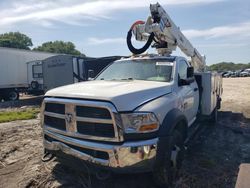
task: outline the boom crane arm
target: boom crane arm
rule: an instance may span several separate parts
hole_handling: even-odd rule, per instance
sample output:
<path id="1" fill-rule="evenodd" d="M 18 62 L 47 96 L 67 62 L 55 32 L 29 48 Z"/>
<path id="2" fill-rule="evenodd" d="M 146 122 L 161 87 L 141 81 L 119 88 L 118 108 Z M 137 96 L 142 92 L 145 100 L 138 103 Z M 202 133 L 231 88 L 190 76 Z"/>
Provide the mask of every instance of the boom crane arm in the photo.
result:
<path id="1" fill-rule="evenodd" d="M 150 5 L 151 16 L 148 17 L 146 23 L 142 21 L 138 21 L 134 23 L 128 33 L 127 40 L 129 49 L 134 53 L 141 53 L 146 50 L 145 48 L 148 48 L 153 39 L 155 43 L 153 46 L 157 49 L 159 54 L 163 55 L 167 54 L 171 54 L 176 48 L 178 46 L 184 54 L 191 58 L 191 64 L 196 71 L 203 72 L 205 69 L 205 57 L 200 54 L 197 50 L 184 35 L 180 30 L 175 24 L 170 17 L 159 3 Z M 135 51 L 133 47 L 129 38 L 131 39 L 132 31 L 135 36 L 136 40 L 141 41 L 147 41 L 146 46 L 145 44 L 143 51 L 142 49 Z"/>

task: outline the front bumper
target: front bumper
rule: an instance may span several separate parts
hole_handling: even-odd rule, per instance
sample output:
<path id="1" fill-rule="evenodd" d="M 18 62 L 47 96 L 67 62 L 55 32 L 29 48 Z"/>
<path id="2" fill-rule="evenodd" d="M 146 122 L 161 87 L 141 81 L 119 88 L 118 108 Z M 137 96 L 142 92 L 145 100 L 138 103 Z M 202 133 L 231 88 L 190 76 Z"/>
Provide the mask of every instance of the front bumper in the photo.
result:
<path id="1" fill-rule="evenodd" d="M 158 142 L 158 138 L 148 140 L 119 143 L 106 143 L 89 141 L 85 140 L 81 140 L 74 138 L 62 135 L 48 130 L 44 130 L 44 146 L 46 150 L 51 151 L 55 154 L 61 152 L 87 162 L 101 167 L 108 168 L 114 171 L 121 172 L 144 172 L 153 170 L 154 164 L 155 164 L 157 147 Z M 101 155 L 96 155 L 96 153 L 101 153 Z M 45 139 L 49 137 L 51 139 Z"/>

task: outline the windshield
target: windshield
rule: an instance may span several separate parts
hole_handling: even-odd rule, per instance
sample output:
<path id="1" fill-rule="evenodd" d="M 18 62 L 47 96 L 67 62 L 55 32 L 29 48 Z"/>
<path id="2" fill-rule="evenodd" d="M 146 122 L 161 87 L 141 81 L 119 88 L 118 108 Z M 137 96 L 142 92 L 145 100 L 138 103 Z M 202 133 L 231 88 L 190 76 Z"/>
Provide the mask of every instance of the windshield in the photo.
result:
<path id="1" fill-rule="evenodd" d="M 137 80 L 158 81 L 167 82 L 171 81 L 173 62 L 168 62 L 161 60 L 160 61 L 156 60 L 155 61 L 149 60 L 125 60 L 123 61 L 117 61 L 112 64 L 99 75 L 96 79 L 97 80 Z"/>

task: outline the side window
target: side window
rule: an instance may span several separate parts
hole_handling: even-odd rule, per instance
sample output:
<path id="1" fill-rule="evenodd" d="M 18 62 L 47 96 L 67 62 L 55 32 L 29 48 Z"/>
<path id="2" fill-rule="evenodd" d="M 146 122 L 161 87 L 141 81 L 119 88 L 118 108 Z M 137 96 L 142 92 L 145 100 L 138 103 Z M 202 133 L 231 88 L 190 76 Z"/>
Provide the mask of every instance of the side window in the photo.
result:
<path id="1" fill-rule="evenodd" d="M 188 65 L 187 65 L 186 61 L 182 60 L 179 62 L 178 70 L 179 78 L 182 79 L 187 79 L 187 69 Z"/>

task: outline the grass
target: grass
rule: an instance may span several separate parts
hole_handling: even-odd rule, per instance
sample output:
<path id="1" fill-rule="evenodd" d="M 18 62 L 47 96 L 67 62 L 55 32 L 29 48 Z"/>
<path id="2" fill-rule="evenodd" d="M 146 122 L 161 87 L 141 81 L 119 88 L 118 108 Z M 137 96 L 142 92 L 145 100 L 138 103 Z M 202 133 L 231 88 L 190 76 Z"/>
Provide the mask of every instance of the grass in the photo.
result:
<path id="1" fill-rule="evenodd" d="M 30 108 L 28 109 L 20 110 L 16 111 L 12 111 L 0 112 L 0 123 L 8 122 L 18 120 L 25 120 L 32 119 L 36 118 L 37 114 L 41 111 L 40 110 L 39 108 Z"/>

